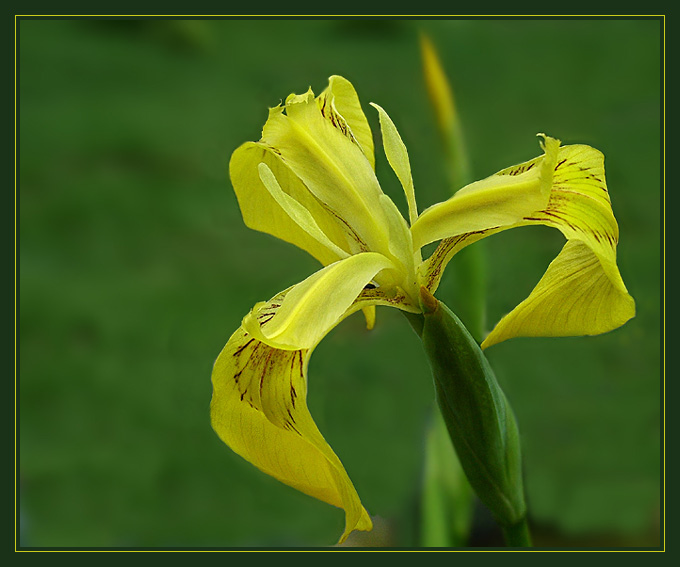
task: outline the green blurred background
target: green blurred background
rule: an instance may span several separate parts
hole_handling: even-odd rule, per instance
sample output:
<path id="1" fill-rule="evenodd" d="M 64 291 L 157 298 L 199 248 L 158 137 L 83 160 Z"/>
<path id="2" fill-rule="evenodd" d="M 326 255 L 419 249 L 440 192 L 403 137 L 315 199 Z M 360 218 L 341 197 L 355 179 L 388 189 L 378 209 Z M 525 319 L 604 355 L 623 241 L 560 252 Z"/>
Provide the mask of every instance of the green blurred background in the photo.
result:
<path id="1" fill-rule="evenodd" d="M 333 545 L 343 528 L 343 513 L 278 483 L 233 454 L 210 429 L 211 364 L 249 307 L 313 273 L 317 263 L 299 249 L 244 227 L 226 172 L 230 154 L 241 142 L 258 139 L 268 110 L 292 92 L 322 91 L 330 74 L 342 74 L 354 83 L 376 135 L 379 121 L 367 102 L 376 101 L 390 113 L 409 149 L 420 209 L 446 198 L 451 192 L 421 74 L 418 31 L 430 33 L 454 85 L 477 179 L 540 154 L 535 134 L 543 131 L 568 143 L 589 143 L 604 152 L 614 210 L 621 228 L 618 265 L 637 304 L 637 317 L 622 328 L 599 338 L 515 339 L 487 351 L 517 415 L 523 437 L 528 501 L 538 546 L 654 546 L 659 544 L 660 478 L 660 24 L 658 20 L 549 20 L 329 21 L 299 20 L 119 21 L 22 19 L 19 23 L 20 182 L 19 207 L 20 329 L 19 406 L 21 543 L 26 546 L 308 546 Z M 383 519 L 376 544 L 415 546 L 424 433 L 434 394 L 426 360 L 406 320 L 395 310 L 379 308 L 376 330 L 367 333 L 360 315 L 351 316 L 321 343 L 311 361 L 309 405 L 322 431 L 344 463 L 368 510 Z M 490 325 L 526 296 L 563 244 L 558 232 L 536 226 L 488 238 Z M 404 198 L 377 142 L 378 174 L 385 191 L 405 210 Z M 462 303 L 449 273 L 437 294 L 453 308 Z M 484 512 L 478 512 L 477 531 L 485 528 Z"/>

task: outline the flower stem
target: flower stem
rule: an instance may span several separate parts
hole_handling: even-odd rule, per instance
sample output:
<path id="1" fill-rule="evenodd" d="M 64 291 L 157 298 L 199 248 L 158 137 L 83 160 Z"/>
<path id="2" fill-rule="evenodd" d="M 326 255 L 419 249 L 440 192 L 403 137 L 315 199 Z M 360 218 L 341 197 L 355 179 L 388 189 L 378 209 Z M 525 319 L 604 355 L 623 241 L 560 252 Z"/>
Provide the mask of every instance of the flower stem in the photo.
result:
<path id="1" fill-rule="evenodd" d="M 532 547 L 531 537 L 526 517 L 524 517 L 521 521 L 510 527 L 503 527 L 503 533 L 506 544 L 509 547 Z"/>

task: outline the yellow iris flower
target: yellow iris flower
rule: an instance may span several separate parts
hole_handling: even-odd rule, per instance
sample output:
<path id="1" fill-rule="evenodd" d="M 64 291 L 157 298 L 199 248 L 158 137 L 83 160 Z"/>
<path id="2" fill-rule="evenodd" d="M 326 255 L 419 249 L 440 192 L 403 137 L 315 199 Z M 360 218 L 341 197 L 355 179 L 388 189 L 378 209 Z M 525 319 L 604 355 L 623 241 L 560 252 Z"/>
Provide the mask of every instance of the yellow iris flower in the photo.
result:
<path id="1" fill-rule="evenodd" d="M 482 344 L 483 348 L 512 337 L 588 335 L 610 331 L 634 316 L 635 306 L 621 278 L 616 262 L 618 232 L 605 181 L 602 153 L 586 145 L 561 146 L 559 140 L 542 136 L 543 155 L 461 188 L 453 197 L 418 214 L 407 150 L 393 122 L 380 106 L 372 104 L 378 111 L 385 154 L 405 191 L 410 221 L 406 221 L 376 179 L 372 133 L 352 83 L 339 76 L 332 76 L 326 89 L 316 99 L 311 89 L 303 95 L 290 95 L 283 104 L 271 109 L 259 142 L 247 142 L 234 151 L 228 169 L 246 225 L 296 245 L 318 259 L 323 267 L 305 280 L 254 306 L 218 356 L 213 371 L 212 425 L 220 437 L 234 451 L 266 473 L 307 494 L 345 510 L 346 525 L 341 541 L 353 530 L 370 530 L 372 522 L 343 466 L 318 429 L 306 405 L 308 361 L 314 348 L 333 327 L 355 311 L 363 310 L 370 328 L 375 321 L 375 306 L 385 305 L 420 314 L 420 286 L 434 294 L 446 264 L 459 250 L 486 236 L 514 227 L 539 224 L 555 227 L 567 238 L 566 244 L 527 299 L 499 322 Z M 442 241 L 430 257 L 423 261 L 420 248 L 434 241 Z"/>

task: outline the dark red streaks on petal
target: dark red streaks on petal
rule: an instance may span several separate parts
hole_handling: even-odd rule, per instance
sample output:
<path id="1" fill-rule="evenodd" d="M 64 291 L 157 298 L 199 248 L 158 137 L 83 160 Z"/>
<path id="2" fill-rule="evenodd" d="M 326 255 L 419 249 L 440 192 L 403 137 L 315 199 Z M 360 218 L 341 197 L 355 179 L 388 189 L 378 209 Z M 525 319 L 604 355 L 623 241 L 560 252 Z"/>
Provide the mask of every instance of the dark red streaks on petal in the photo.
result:
<path id="1" fill-rule="evenodd" d="M 303 361 L 302 350 L 301 350 L 296 351 L 296 352 L 298 356 L 299 364 L 300 369 L 299 367 L 300 376 L 303 376 L 304 374 L 303 365 Z"/>
<path id="2" fill-rule="evenodd" d="M 263 325 L 269 322 L 275 315 L 275 313 L 265 313 L 258 316 L 258 319 L 260 323 L 260 325 Z"/>
<path id="3" fill-rule="evenodd" d="M 573 230 L 578 230 L 570 221 L 566 220 L 563 216 L 552 211 L 547 210 L 542 212 L 544 213 L 544 214 L 553 218 L 557 219 L 562 222 L 566 224 L 567 226 Z"/>
<path id="4" fill-rule="evenodd" d="M 294 352 L 290 360 L 291 369 L 290 384 L 290 393 L 291 403 L 294 409 L 295 407 L 297 393 L 292 382 L 293 371 L 294 372 L 296 364 L 296 358 Z M 301 351 L 295 351 L 299 353 Z"/>
<path id="5" fill-rule="evenodd" d="M 276 154 L 276 155 L 281 156 L 281 151 L 277 148 L 268 144 L 266 144 L 266 149 Z M 263 154 L 264 156 L 264 151 Z"/>
<path id="6" fill-rule="evenodd" d="M 339 215 L 325 203 L 321 201 L 319 201 L 326 211 L 334 217 L 345 227 L 349 234 L 348 234 L 358 245 L 361 251 L 368 251 L 369 249 L 366 243 L 357 233 L 348 222 Z"/>
<path id="7" fill-rule="evenodd" d="M 266 355 L 263 365 L 259 383 L 259 390 L 261 398 L 265 379 L 268 373 L 268 369 L 272 356 L 275 351 L 271 348 Z"/>
<path id="8" fill-rule="evenodd" d="M 241 352 L 251 344 L 255 339 L 252 339 L 251 337 L 251 339 L 247 341 L 244 345 L 240 346 L 233 354 L 233 356 L 237 356 L 241 354 Z"/>
<path id="9" fill-rule="evenodd" d="M 300 436 L 302 436 L 302 435 L 298 429 L 292 424 L 288 422 L 285 422 L 285 429 L 287 429 L 295 433 Z"/>

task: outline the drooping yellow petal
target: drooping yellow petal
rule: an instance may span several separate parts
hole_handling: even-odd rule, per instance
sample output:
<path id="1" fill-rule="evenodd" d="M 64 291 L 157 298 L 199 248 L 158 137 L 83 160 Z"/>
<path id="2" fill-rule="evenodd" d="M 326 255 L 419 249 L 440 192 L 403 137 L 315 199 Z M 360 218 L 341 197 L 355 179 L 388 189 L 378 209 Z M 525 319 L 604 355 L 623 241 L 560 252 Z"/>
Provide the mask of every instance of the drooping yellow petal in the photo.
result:
<path id="1" fill-rule="evenodd" d="M 501 320 L 484 342 L 485 348 L 514 336 L 565 336 L 603 333 L 619 327 L 635 315 L 635 305 L 622 280 L 616 262 L 616 246 L 618 242 L 618 226 L 612 211 L 604 170 L 604 157 L 598 150 L 584 145 L 574 145 L 561 148 L 556 166 L 550 199 L 546 208 L 525 218 L 524 224 L 543 224 L 559 229 L 569 241 L 529 297 Z"/>
<path id="2" fill-rule="evenodd" d="M 618 227 L 612 211 L 604 174 L 604 158 L 599 151 L 584 145 L 573 145 L 560 148 L 555 159 L 548 203 L 544 207 L 526 215 L 516 223 L 452 236 L 443 240 L 430 258 L 423 262 L 419 268 L 419 280 L 432 292 L 436 289 L 445 265 L 461 249 L 484 237 L 515 227 L 540 224 L 558 228 L 569 240 L 530 296 L 500 322 L 483 343 L 485 348 L 514 336 L 565 336 L 603 333 L 618 327 L 634 316 L 635 306 L 621 278 L 616 262 L 616 247 L 618 240 Z M 537 159 L 504 171 L 526 171 L 531 164 L 537 164 Z"/>
<path id="3" fill-rule="evenodd" d="M 309 495 L 345 510 L 346 523 L 341 542 L 353 530 L 371 530 L 371 522 L 342 464 L 320 433 L 307 408 L 307 365 L 312 349 L 278 350 L 255 339 L 241 327 L 232 336 L 216 360 L 212 374 L 213 394 L 211 405 L 211 423 L 221 439 L 237 453 L 267 474 Z M 266 303 L 265 309 L 276 311 L 285 299 L 285 291 Z"/>
<path id="4" fill-rule="evenodd" d="M 559 229 L 567 239 L 579 239 L 586 243 L 600 259 L 610 278 L 620 286 L 624 286 L 616 268 L 616 245 L 618 241 L 618 226 L 612 210 L 605 178 L 603 154 L 590 146 L 582 145 L 570 145 L 560 149 L 555 169 L 549 202 L 545 209 L 538 211 L 523 220 L 528 224 L 542 224 Z"/>
<path id="5" fill-rule="evenodd" d="M 346 79 L 338 75 L 334 75 L 329 78 L 329 85 L 317 98 L 317 103 L 321 109 L 322 114 L 337 127 L 346 130 L 346 135 L 357 143 L 373 168 L 375 168 L 374 146 L 372 134 L 368 121 L 361 107 L 358 96 L 352 84 Z M 343 120 L 346 128 L 342 126 Z"/>
<path id="6" fill-rule="evenodd" d="M 382 192 L 372 167 L 359 145 L 348 138 L 341 122 L 326 120 L 310 91 L 303 95 L 292 95 L 287 98 L 284 115 L 283 109 L 273 109 L 263 129 L 262 141 L 274 149 L 285 163 L 320 202 L 327 209 L 350 228 L 357 238 L 360 250 L 387 251 L 388 230 L 381 211 L 375 211 L 375 203 Z"/>
<path id="7" fill-rule="evenodd" d="M 510 226 L 522 221 L 528 215 L 545 207 L 549 198 L 553 172 L 558 154 L 559 141 L 552 138 L 545 138 L 545 155 L 520 165 L 505 169 L 483 180 L 475 182 L 461 189 L 452 198 L 428 208 L 418 218 L 411 228 L 415 247 L 419 248 L 434 241 L 462 234 L 502 227 Z"/>
<path id="8" fill-rule="evenodd" d="M 282 303 L 274 312 L 258 306 L 244 318 L 243 326 L 251 335 L 273 347 L 292 350 L 313 348 L 345 315 L 366 285 L 372 280 L 381 281 L 377 274 L 383 270 L 394 270 L 395 266 L 390 260 L 381 254 L 371 252 L 354 255 L 325 267 L 290 289 Z"/>
<path id="9" fill-rule="evenodd" d="M 242 325 L 231 337 L 216 361 L 212 372 L 213 394 L 211 405 L 211 423 L 221 439 L 237 453 L 267 474 L 311 496 L 344 509 L 346 517 L 345 529 L 340 541 L 344 541 L 352 530 L 371 530 L 371 522 L 344 468 L 317 428 L 306 405 L 307 383 L 307 365 L 315 344 L 311 348 L 278 349 L 259 340 Z M 358 310 L 374 311 L 376 305 L 385 305 L 416 313 L 420 311 L 402 292 L 388 292 L 371 285 L 363 288 L 354 301 L 339 318 L 336 323 Z M 295 287 L 291 287 L 253 309 L 258 322 L 258 333 L 263 337 Z"/>
<path id="10" fill-rule="evenodd" d="M 528 336 L 568 336 L 593 335 L 607 332 L 619 327 L 635 315 L 634 299 L 618 283 L 609 278 L 596 254 L 581 240 L 569 240 L 552 263 L 529 297 L 501 320 L 482 343 L 483 349 L 513 337 Z"/>
<path id="11" fill-rule="evenodd" d="M 370 104 L 378 110 L 383 142 L 384 150 L 389 163 L 400 181 L 405 193 L 409 210 L 409 220 L 412 225 L 417 218 L 418 214 L 410 163 L 407 150 L 394 124 L 389 116 L 382 107 L 374 103 Z"/>
<path id="12" fill-rule="evenodd" d="M 250 228 L 267 233 L 297 246 L 306 251 L 316 258 L 325 266 L 341 258 L 335 250 L 321 243 L 307 231 L 284 210 L 261 180 L 258 167 L 262 162 L 272 171 L 283 191 L 308 211 L 320 229 L 333 244 L 348 252 L 360 246 L 355 235 L 334 215 L 324 208 L 283 161 L 274 149 L 262 143 L 248 142 L 239 147 L 232 155 L 229 166 L 231 179 L 245 224 Z"/>

